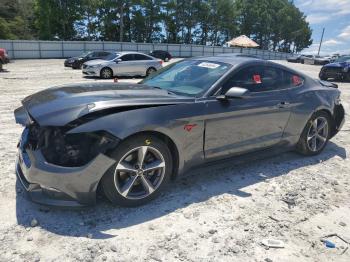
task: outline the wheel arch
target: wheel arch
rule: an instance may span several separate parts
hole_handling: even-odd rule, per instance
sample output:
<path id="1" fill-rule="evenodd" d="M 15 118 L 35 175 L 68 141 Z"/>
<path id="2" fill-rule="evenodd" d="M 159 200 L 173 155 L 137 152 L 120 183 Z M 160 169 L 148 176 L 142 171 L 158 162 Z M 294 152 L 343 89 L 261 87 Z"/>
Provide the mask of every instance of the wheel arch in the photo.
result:
<path id="1" fill-rule="evenodd" d="M 152 130 L 148 130 L 150 131 L 140 131 L 132 134 L 124 138 L 123 140 L 129 139 L 135 136 L 142 135 L 151 135 L 155 136 L 161 140 L 166 143 L 166 144 L 169 148 L 172 158 L 173 162 L 172 179 L 174 179 L 177 177 L 178 173 L 180 160 L 179 151 L 177 146 L 173 139 L 171 138 L 167 135 L 161 132 Z"/>
<path id="2" fill-rule="evenodd" d="M 101 78 L 101 74 L 104 69 L 109 69 L 112 73 L 112 78 L 114 76 L 114 72 L 112 68 L 108 66 L 105 66 L 101 68 L 100 71 L 100 76 Z"/>

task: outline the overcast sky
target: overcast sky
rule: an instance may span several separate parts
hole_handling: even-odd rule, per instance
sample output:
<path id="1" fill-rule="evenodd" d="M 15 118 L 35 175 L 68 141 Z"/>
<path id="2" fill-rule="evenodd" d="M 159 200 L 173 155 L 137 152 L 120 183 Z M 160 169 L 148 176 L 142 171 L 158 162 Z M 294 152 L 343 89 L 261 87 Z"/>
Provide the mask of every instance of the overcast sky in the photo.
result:
<path id="1" fill-rule="evenodd" d="M 301 52 L 304 53 L 317 54 L 318 47 L 322 32 L 322 28 L 325 27 L 325 33 L 321 50 L 321 54 L 334 54 L 332 53 L 350 54 L 350 0 L 295 0 L 294 3 L 299 9 L 307 15 L 307 19 L 313 31 L 312 37 L 313 39 L 313 44 L 308 48 Z"/>

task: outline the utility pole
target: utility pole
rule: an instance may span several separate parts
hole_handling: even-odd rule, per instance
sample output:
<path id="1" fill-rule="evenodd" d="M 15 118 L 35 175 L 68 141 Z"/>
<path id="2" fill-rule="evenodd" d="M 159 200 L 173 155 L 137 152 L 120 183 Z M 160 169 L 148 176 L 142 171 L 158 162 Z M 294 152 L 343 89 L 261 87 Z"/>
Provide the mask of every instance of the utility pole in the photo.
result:
<path id="1" fill-rule="evenodd" d="M 320 51 L 322 43 L 325 30 L 325 28 L 323 28 L 321 39 L 319 46 L 318 53 L 319 56 L 320 52 Z"/>

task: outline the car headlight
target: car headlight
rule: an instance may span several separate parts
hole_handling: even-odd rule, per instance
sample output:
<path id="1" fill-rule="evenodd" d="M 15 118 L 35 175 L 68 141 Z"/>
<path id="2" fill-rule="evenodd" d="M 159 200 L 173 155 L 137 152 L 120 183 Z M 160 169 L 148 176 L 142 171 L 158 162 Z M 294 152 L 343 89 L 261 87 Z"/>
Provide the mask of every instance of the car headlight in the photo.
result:
<path id="1" fill-rule="evenodd" d="M 87 67 L 91 68 L 96 68 L 100 66 L 98 65 L 91 65 Z"/>
<path id="2" fill-rule="evenodd" d="M 348 72 L 349 71 L 349 67 L 344 67 L 343 70 L 343 72 Z"/>

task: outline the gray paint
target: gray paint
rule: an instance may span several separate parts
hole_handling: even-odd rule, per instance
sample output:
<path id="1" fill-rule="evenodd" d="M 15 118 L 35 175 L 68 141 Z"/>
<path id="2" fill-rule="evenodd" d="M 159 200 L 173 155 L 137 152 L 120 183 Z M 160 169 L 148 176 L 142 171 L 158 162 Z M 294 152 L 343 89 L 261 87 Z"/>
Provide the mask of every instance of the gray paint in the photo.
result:
<path id="1" fill-rule="evenodd" d="M 119 109 L 116 113 L 109 113 L 72 129 L 67 133 L 78 133 L 105 130 L 121 140 L 139 132 L 157 132 L 169 137 L 175 144 L 179 153 L 179 162 L 178 173 L 181 174 L 194 166 L 222 158 L 278 147 L 283 151 L 294 147 L 298 140 L 302 131 L 311 115 L 318 110 L 327 110 L 334 118 L 335 114 L 336 101 L 341 93 L 336 88 L 324 86 L 319 82 L 299 73 L 305 80 L 303 86 L 289 88 L 281 90 L 251 93 L 246 98 L 235 98 L 224 100 L 218 100 L 214 95 L 226 79 L 243 67 L 262 64 L 280 68 L 291 72 L 297 73 L 288 68 L 273 63 L 251 58 L 211 57 L 198 59 L 227 62 L 233 65 L 232 69 L 220 79 L 202 96 L 193 98 L 178 96 L 165 91 L 142 85 L 132 84 L 97 83 L 75 86 L 68 86 L 49 89 L 33 95 L 23 101 L 24 108 L 15 111 L 16 121 L 23 124 L 27 123 L 26 110 L 41 126 L 50 125 L 61 126 L 87 114 L 109 108 Z M 88 166 L 77 172 L 77 177 L 84 173 L 84 178 L 95 185 L 112 163 L 112 159 L 104 159 L 105 163 L 101 164 L 99 156 L 88 165 L 104 167 L 96 172 L 87 171 Z M 64 175 L 70 185 L 65 184 L 59 189 L 71 195 L 74 190 L 79 190 L 80 180 L 69 180 L 70 175 L 71 171 Z M 94 187 L 86 189 L 87 184 L 82 183 L 88 196 L 84 199 L 93 199 L 95 195 Z M 35 172 L 38 176 L 50 172 L 45 165 L 39 167 Z M 342 125 L 343 117 L 336 124 L 335 134 Z M 60 181 L 48 179 L 47 182 L 54 185 L 60 185 Z M 189 132 L 184 127 L 188 124 L 197 125 Z M 29 181 L 34 175 L 30 172 L 26 174 Z M 84 204 L 78 196 L 73 196 L 79 203 Z M 92 103 L 96 105 L 89 110 L 87 106 Z M 134 108 L 141 105 L 150 106 L 145 108 Z M 73 187 L 73 191 L 68 188 Z"/>

